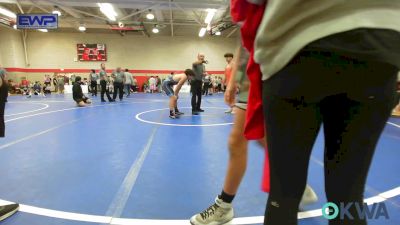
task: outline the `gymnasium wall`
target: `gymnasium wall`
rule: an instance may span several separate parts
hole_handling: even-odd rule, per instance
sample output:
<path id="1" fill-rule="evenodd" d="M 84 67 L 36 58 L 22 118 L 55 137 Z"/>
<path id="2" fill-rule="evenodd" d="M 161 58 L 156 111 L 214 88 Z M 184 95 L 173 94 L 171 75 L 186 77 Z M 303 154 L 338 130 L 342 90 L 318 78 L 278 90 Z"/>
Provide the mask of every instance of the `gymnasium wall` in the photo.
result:
<path id="1" fill-rule="evenodd" d="M 5 67 L 25 67 L 25 60 L 23 46 L 22 41 L 22 37 L 21 32 L 18 32 L 8 28 L 2 27 L 0 25 L 0 65 L 4 66 Z"/>
<path id="2" fill-rule="evenodd" d="M 221 74 L 225 67 L 226 63 L 223 55 L 227 52 L 234 52 L 237 41 L 235 38 L 226 38 L 218 37 L 208 38 L 186 37 L 158 37 L 154 35 L 150 38 L 141 36 L 110 34 L 72 33 L 55 33 L 29 32 L 27 40 L 27 49 L 29 60 L 29 66 L 25 66 L 21 33 L 14 30 L 0 27 L 0 61 L 4 67 L 9 68 L 10 78 L 19 83 L 21 77 L 27 77 L 30 81 L 37 80 L 42 81 L 44 74 L 53 74 L 63 68 L 65 73 L 73 73 L 81 75 L 86 75 L 88 70 L 93 68 L 98 69 L 101 62 L 76 62 L 77 54 L 76 44 L 81 43 L 102 43 L 106 44 L 108 57 L 106 64 L 108 69 L 113 69 L 119 66 L 133 70 L 134 74 L 138 76 L 155 75 L 164 75 L 172 71 L 180 71 L 191 67 L 192 62 L 195 61 L 198 52 L 204 52 L 209 63 L 206 69 L 216 74 Z"/>

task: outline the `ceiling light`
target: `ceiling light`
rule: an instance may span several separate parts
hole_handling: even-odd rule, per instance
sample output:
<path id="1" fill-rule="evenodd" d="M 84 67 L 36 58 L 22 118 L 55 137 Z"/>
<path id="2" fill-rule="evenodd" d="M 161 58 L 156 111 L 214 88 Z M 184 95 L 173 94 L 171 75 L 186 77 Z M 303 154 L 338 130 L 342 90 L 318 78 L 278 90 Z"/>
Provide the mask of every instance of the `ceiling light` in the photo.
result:
<path id="1" fill-rule="evenodd" d="M 48 30 L 46 29 L 36 29 L 39 31 L 44 32 L 48 32 Z"/>
<path id="2" fill-rule="evenodd" d="M 52 14 L 58 14 L 56 15 L 61 16 L 62 15 L 60 11 L 58 10 L 54 10 L 53 9 Z"/>
<path id="3" fill-rule="evenodd" d="M 205 22 L 206 24 L 210 24 L 213 18 L 216 13 L 217 10 L 215 9 L 207 9 L 206 11 L 208 12 L 207 17 L 206 15 Z"/>
<path id="4" fill-rule="evenodd" d="M 149 12 L 146 16 L 147 19 L 149 20 L 153 20 L 155 17 L 153 13 L 152 13 L 150 9 Z"/>
<path id="5" fill-rule="evenodd" d="M 113 7 L 110 3 L 97 3 L 100 8 L 100 10 L 108 19 L 112 21 L 116 21 L 116 16 L 118 16 L 118 15 L 115 11 Z"/>
<path id="6" fill-rule="evenodd" d="M 155 26 L 152 30 L 153 33 L 159 33 L 159 29 L 156 27 Z"/>
<path id="7" fill-rule="evenodd" d="M 199 33 L 199 37 L 204 37 L 205 34 L 207 30 L 204 26 L 203 28 L 200 29 Z"/>
<path id="8" fill-rule="evenodd" d="M 220 36 L 221 34 L 220 30 L 219 32 L 218 30 L 215 34 L 215 35 Z"/>
<path id="9" fill-rule="evenodd" d="M 4 8 L 0 7 L 0 14 L 4 15 L 8 17 L 16 19 L 15 18 L 17 17 L 16 14 Z"/>
<path id="10" fill-rule="evenodd" d="M 78 27 L 79 31 L 83 31 L 81 32 L 86 31 L 86 27 L 83 25 L 81 25 Z"/>
<path id="11" fill-rule="evenodd" d="M 59 16 L 63 15 L 62 14 L 58 7 L 56 6 L 54 6 L 54 8 L 52 12 L 52 14 L 57 14 Z"/>

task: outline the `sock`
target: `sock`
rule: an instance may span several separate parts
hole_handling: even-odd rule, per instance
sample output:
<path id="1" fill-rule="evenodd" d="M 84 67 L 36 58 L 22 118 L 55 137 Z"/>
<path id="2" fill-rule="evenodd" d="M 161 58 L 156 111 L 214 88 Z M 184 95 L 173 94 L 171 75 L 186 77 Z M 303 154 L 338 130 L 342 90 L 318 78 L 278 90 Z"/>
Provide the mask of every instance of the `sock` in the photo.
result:
<path id="1" fill-rule="evenodd" d="M 230 195 L 226 193 L 222 190 L 221 195 L 218 196 L 218 198 L 222 200 L 226 203 L 232 203 L 233 199 L 234 199 L 235 195 Z"/>

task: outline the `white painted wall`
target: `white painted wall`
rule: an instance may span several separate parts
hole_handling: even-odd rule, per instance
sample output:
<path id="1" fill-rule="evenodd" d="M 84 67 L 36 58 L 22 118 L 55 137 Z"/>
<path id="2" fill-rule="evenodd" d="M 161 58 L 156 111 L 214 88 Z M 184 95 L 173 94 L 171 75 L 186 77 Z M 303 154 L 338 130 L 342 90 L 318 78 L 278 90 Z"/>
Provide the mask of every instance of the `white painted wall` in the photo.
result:
<path id="1" fill-rule="evenodd" d="M 77 33 L 45 33 L 34 31 L 28 33 L 27 44 L 27 49 L 30 65 L 26 67 L 21 32 L 0 26 L 0 62 L 4 67 L 13 68 L 54 69 L 98 69 L 101 62 L 75 62 L 77 55 L 76 43 L 103 43 L 107 45 L 108 59 L 106 63 L 108 69 L 112 69 L 118 66 L 135 70 L 183 70 L 187 68 L 191 68 L 192 62 L 196 60 L 197 53 L 201 52 L 205 54 L 208 61 L 207 70 L 222 71 L 224 70 L 226 63 L 223 55 L 227 52 L 234 52 L 237 42 L 235 38 L 214 37 L 210 38 L 186 37 L 156 37 L 154 34 L 151 38 L 140 36 L 136 36 L 128 35 L 123 37 L 118 34 L 99 34 Z M 43 74 L 14 72 L 9 74 L 12 78 L 27 77 L 31 80 L 42 80 Z"/>
<path id="2" fill-rule="evenodd" d="M 25 60 L 23 47 L 22 40 L 21 32 L 8 28 L 0 26 L 0 62 L 2 66 L 6 67 L 10 67 L 25 68 Z"/>
<path id="3" fill-rule="evenodd" d="M 223 55 L 227 52 L 234 52 L 236 42 L 235 39 L 219 38 L 211 38 L 205 39 L 186 37 L 148 37 L 126 36 L 122 37 L 117 34 L 97 34 L 75 33 L 50 33 L 30 32 L 28 38 L 28 49 L 30 60 L 31 68 L 98 68 L 100 63 L 86 62 L 73 62 L 77 55 L 76 44 L 81 43 L 106 43 L 108 55 L 107 68 L 113 68 L 120 66 L 124 68 L 146 70 L 182 70 L 191 67 L 192 62 L 195 60 L 198 52 L 204 52 L 210 63 L 207 67 L 210 70 L 223 70 L 226 64 Z"/>

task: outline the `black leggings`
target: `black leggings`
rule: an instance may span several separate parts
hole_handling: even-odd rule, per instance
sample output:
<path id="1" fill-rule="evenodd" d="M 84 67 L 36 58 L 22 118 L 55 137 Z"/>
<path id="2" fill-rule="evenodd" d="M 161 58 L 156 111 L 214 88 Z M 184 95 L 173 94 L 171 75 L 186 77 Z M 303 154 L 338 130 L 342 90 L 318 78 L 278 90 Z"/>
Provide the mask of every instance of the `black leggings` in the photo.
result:
<path id="1" fill-rule="evenodd" d="M 308 166 L 312 148 L 319 131 L 321 124 L 323 124 L 325 139 L 324 161 L 325 179 L 325 189 L 328 202 L 339 203 L 362 203 L 365 185 L 368 172 L 378 140 L 395 104 L 396 82 L 398 69 L 388 64 L 374 62 L 360 61 L 328 54 L 304 52 L 293 59 L 291 63 L 272 77 L 263 83 L 263 92 L 264 114 L 266 123 L 267 143 L 270 160 L 270 177 L 271 187 L 265 214 L 264 225 L 297 225 L 297 215 L 299 203 L 306 185 Z M 366 221 L 355 217 L 354 220 L 340 220 L 339 218 L 329 221 L 330 225 L 348 224 L 355 225 L 365 225 Z M 358 215 L 354 206 L 349 211 L 353 215 Z"/>
<path id="2" fill-rule="evenodd" d="M 5 106 L 6 102 L 1 102 L 0 100 L 0 138 L 5 136 L 5 127 L 4 114 Z"/>

